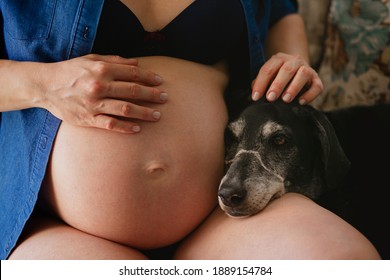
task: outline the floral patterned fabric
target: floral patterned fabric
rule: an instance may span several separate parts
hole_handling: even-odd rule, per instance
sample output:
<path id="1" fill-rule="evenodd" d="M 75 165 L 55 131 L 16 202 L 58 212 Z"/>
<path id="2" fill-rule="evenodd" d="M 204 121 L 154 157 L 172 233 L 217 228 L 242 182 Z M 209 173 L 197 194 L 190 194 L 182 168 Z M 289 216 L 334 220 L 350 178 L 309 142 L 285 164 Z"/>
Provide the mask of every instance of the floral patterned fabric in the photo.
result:
<path id="1" fill-rule="evenodd" d="M 389 39 L 390 29 L 390 0 L 332 0 L 328 17 L 325 47 L 322 60 L 318 70 L 325 87 L 325 92 L 313 102 L 314 107 L 324 110 L 328 110 L 357 105 L 370 105 L 378 103 L 390 103 L 390 43 Z"/>
<path id="2" fill-rule="evenodd" d="M 309 42 L 309 49 L 310 61 L 313 67 L 318 68 L 319 65 L 323 56 L 325 37 L 325 33 L 327 22 L 330 0 L 298 0 L 300 13 L 304 19 Z"/>

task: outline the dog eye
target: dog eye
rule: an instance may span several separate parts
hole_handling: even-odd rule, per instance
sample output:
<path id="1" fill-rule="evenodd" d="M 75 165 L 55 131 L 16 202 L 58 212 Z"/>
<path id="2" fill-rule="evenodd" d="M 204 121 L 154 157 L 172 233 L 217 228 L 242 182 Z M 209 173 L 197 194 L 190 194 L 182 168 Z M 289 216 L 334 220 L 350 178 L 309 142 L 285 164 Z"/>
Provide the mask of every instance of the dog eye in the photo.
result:
<path id="1" fill-rule="evenodd" d="M 282 134 L 278 134 L 274 135 L 271 139 L 271 143 L 276 146 L 282 146 L 288 143 L 288 139 L 286 135 Z"/>

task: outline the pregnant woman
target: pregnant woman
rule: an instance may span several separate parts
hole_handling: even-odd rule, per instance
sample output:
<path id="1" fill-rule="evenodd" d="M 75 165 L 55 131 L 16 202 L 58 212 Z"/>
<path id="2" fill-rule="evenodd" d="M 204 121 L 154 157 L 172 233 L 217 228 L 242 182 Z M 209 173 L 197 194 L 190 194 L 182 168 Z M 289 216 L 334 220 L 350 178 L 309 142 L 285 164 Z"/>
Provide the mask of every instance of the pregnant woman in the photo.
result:
<path id="1" fill-rule="evenodd" d="M 177 249 L 174 257 L 191 259 L 234 258 L 378 258 L 376 251 L 362 235 L 343 221 L 302 196 L 290 194 L 274 202 L 259 215 L 240 221 L 226 217 L 217 207 L 217 189 L 224 170 L 224 130 L 229 117 L 225 100 L 235 96 L 225 96 L 226 90 L 252 85 L 254 101 L 264 96 L 270 101 L 280 98 L 289 103 L 306 85 L 307 91 L 299 97 L 302 104 L 312 101 L 322 91 L 322 83 L 307 61 L 307 48 L 302 21 L 296 13 L 296 1 L 194 0 L 145 1 L 131 0 L 45 0 L 31 1 L 13 0 L 0 2 L 1 29 L 0 94 L 0 160 L 0 257 L 4 259 L 145 259 L 150 249 L 162 249 L 173 244 Z"/>

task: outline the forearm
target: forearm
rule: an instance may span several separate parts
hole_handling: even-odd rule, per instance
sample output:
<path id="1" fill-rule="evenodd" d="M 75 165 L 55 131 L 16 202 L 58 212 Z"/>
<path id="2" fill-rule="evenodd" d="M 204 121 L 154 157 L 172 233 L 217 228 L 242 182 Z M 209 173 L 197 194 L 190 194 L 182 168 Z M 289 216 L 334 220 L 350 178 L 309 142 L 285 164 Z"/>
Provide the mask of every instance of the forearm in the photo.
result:
<path id="1" fill-rule="evenodd" d="M 308 44 L 303 20 L 299 14 L 292 14 L 284 17 L 274 24 L 270 29 L 266 44 L 266 52 L 267 60 L 260 70 L 252 86 L 252 97 L 255 101 L 266 95 L 268 101 L 274 101 L 281 96 L 284 102 L 290 103 L 299 93 L 299 103 L 304 104 L 309 103 L 317 97 L 323 90 L 323 85 L 316 71 L 310 65 L 308 50 Z"/>
<path id="2" fill-rule="evenodd" d="M 19 62 L 7 60 L 0 60 L 0 112 L 24 109 L 35 107 L 42 107 L 44 96 L 44 91 L 38 78 L 42 72 L 42 64 L 33 62 Z"/>
<path id="3" fill-rule="evenodd" d="M 299 55 L 309 62 L 308 49 L 308 43 L 303 20 L 299 14 L 292 14 L 285 17 L 280 20 L 270 29 L 266 44 L 266 54 L 268 58 L 275 54 L 280 52 L 295 55 Z"/>

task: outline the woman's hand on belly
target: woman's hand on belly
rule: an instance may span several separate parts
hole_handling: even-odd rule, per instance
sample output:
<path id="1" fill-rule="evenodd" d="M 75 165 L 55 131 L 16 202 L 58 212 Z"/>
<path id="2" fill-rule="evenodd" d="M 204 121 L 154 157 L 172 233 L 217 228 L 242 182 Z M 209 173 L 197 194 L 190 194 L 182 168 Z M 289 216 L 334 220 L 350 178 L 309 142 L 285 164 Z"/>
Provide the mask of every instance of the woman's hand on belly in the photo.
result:
<path id="1" fill-rule="evenodd" d="M 140 131 L 139 121 L 159 121 L 161 112 L 146 104 L 164 104 L 167 99 L 167 94 L 156 87 L 163 83 L 162 78 L 153 72 L 139 67 L 137 59 L 128 59 L 116 56 L 87 55 L 82 57 L 56 63 L 43 64 L 41 79 L 39 85 L 45 93 L 41 106 L 65 122 L 76 126 L 100 128 L 125 133 L 135 133 Z"/>
<path id="2" fill-rule="evenodd" d="M 58 130 L 44 184 L 41 190 L 40 199 L 66 223 L 84 232 L 138 248 L 154 248 L 168 245 L 181 239 L 199 225 L 217 204 L 217 189 L 224 170 L 224 132 L 228 118 L 223 94 L 228 83 L 228 72 L 209 66 L 168 57 L 147 57 L 138 59 L 138 65 L 143 69 L 147 69 L 163 75 L 164 83 L 158 87 L 169 93 L 169 102 L 163 105 L 149 104 L 151 109 L 159 107 L 164 117 L 157 123 L 142 122 L 142 133 L 131 135 L 104 130 L 79 127 L 63 122 Z"/>

